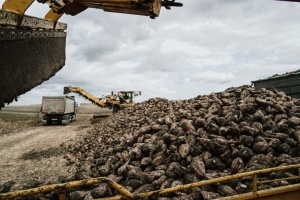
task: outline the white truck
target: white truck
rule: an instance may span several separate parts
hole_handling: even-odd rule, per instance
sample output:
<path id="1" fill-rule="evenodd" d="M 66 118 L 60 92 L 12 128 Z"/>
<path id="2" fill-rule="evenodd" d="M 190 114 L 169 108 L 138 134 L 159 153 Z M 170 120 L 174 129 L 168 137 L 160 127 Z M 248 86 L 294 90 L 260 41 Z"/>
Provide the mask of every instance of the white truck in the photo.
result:
<path id="1" fill-rule="evenodd" d="M 75 97 L 73 96 L 44 96 L 43 95 L 42 100 L 41 112 L 43 116 L 42 119 L 42 123 L 45 125 L 50 125 L 54 122 L 65 125 L 70 123 L 71 121 L 75 121 L 76 119 L 76 110 L 77 104 L 75 101 Z"/>

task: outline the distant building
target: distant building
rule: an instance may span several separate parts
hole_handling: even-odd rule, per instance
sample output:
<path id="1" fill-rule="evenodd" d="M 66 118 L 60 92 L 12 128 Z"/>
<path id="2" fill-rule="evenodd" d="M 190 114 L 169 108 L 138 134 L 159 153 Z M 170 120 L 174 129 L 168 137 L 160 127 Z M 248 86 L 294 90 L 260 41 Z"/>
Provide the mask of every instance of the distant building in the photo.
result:
<path id="1" fill-rule="evenodd" d="M 261 79 L 251 82 L 253 83 L 255 88 L 264 88 L 268 89 L 275 88 L 279 91 L 281 91 L 290 96 L 294 98 L 300 99 L 300 70 L 296 70 L 298 71 L 289 72 L 280 75 L 276 74 L 272 76 L 265 79 Z"/>

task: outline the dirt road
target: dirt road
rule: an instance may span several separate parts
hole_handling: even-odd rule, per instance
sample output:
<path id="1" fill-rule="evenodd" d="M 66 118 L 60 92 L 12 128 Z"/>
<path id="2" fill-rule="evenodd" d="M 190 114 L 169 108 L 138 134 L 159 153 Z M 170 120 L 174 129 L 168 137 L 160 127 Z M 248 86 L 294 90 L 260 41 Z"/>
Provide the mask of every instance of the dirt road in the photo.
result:
<path id="1" fill-rule="evenodd" d="M 65 160 L 63 157 L 66 152 L 66 146 L 71 142 L 80 139 L 93 125 L 89 122 L 93 114 L 77 114 L 77 121 L 73 122 L 65 126 L 60 125 L 42 126 L 43 125 L 29 128 L 20 132 L 7 135 L 0 136 L 0 185 L 10 180 L 20 183 L 25 181 L 34 180 L 41 181 L 50 180 L 55 177 L 68 175 L 70 169 L 65 164 Z"/>

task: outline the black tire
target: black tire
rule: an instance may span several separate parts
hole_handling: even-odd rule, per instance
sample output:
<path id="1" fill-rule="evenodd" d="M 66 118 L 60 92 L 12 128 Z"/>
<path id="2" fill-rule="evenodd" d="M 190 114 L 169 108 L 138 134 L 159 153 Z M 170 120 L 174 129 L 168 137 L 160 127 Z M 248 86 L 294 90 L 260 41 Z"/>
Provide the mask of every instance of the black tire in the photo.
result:
<path id="1" fill-rule="evenodd" d="M 51 120 L 47 120 L 47 125 L 51 125 L 52 123 L 52 121 Z"/>
<path id="2" fill-rule="evenodd" d="M 117 105 L 113 105 L 113 113 L 117 113 L 119 111 L 120 107 Z"/>

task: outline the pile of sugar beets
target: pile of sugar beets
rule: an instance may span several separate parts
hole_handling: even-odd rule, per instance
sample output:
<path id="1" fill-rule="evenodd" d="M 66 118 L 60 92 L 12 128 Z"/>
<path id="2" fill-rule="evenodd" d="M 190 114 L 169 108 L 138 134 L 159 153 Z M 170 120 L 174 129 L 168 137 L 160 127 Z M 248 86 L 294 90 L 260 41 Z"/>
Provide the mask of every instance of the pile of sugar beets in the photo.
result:
<path id="1" fill-rule="evenodd" d="M 249 86 L 243 86 L 228 92 L 199 96 L 189 100 L 175 101 L 159 98 L 154 98 L 122 111 L 109 118 L 99 121 L 82 142 L 70 145 L 68 150 L 72 155 L 66 157 L 68 164 L 75 167 L 76 172 L 66 180 L 83 179 L 93 177 L 109 177 L 123 186 L 131 192 L 138 193 L 162 189 L 243 172 L 300 163 L 300 118 L 295 116 L 298 100 L 276 90 L 256 89 Z M 252 177 L 238 179 L 217 184 L 195 188 L 169 194 L 153 198 L 162 200 L 173 199 L 210 199 L 243 193 L 252 190 Z M 88 191 L 77 191 L 69 194 L 74 199 L 86 199 L 112 196 L 118 194 L 105 184 L 101 184 Z M 296 169 L 282 172 L 270 173 L 260 176 L 260 180 L 287 177 L 292 177 L 300 175 L 300 170 Z M 289 184 L 293 181 L 280 181 L 274 183 L 259 185 L 262 189 Z"/>
<path id="2" fill-rule="evenodd" d="M 68 146 L 68 153 L 65 157 L 72 171 L 68 177 L 61 178 L 60 182 L 67 182 L 75 180 L 98 177 L 107 177 L 117 182 L 132 193 L 139 193 L 167 188 L 254 170 L 300 163 L 300 118 L 296 117 L 297 106 L 298 100 L 275 90 L 255 89 L 249 86 L 243 86 L 228 92 L 200 96 L 187 100 L 175 101 L 159 98 L 153 98 L 137 104 L 133 107 L 124 109 L 110 117 L 97 121 L 92 129 L 81 141 Z M 182 191 L 154 197 L 148 199 L 170 200 L 187 200 L 210 199 L 244 193 L 252 190 L 252 177 L 233 180 L 211 185 L 188 189 Z M 113 196 L 119 194 L 104 183 L 90 187 L 73 190 L 68 193 L 68 197 L 74 200 L 89 199 Z M 266 174 L 259 176 L 260 180 L 300 176 L 300 169 Z M 259 185 L 260 189 L 282 186 L 297 182 L 299 180 L 287 180 L 266 184 Z M 55 193 L 46 194 L 46 199 L 55 199 Z"/>

